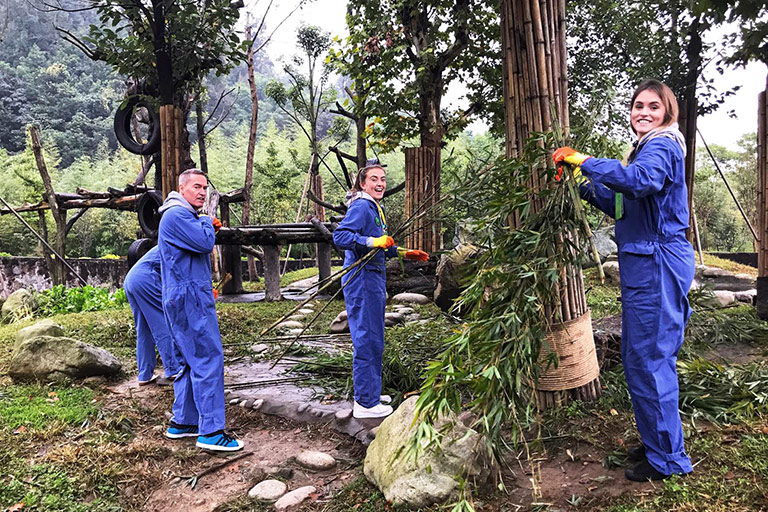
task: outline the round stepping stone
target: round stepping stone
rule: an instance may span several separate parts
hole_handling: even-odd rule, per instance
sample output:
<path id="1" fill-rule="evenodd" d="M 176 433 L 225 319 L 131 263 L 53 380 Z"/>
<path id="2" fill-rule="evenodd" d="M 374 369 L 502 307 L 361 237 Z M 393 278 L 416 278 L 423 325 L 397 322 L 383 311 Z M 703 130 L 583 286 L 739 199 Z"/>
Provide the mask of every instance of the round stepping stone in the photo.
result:
<path id="1" fill-rule="evenodd" d="M 254 402 L 255 402 L 255 399 L 251 398 L 252 399 L 243 400 L 240 404 L 240 406 L 246 408 L 250 408 L 252 407 Z"/>
<path id="2" fill-rule="evenodd" d="M 265 501 L 275 501 L 286 493 L 288 485 L 278 480 L 269 479 L 271 480 L 264 480 L 252 488 L 248 493 L 249 497 L 259 499 Z"/>
<path id="3" fill-rule="evenodd" d="M 240 398 L 233 398 L 229 400 L 229 404 L 231 405 L 235 405 L 239 404 L 240 400 Z"/>
<path id="4" fill-rule="evenodd" d="M 252 409 L 257 410 L 261 408 L 264 402 L 264 400 L 262 399 L 257 399 L 253 402 Z"/>
<path id="5" fill-rule="evenodd" d="M 413 308 L 405 306 L 400 305 L 396 305 L 395 307 L 394 305 L 395 312 L 399 313 L 403 315 L 409 315 L 415 312 Z"/>
<path id="6" fill-rule="evenodd" d="M 300 309 L 299 308 L 298 313 L 305 315 L 310 315 L 315 313 L 316 312 L 312 309 L 306 308 L 302 309 Z"/>
<path id="7" fill-rule="evenodd" d="M 310 405 L 309 403 L 303 403 L 297 406 L 297 412 L 299 413 L 303 413 L 309 409 Z"/>
<path id="8" fill-rule="evenodd" d="M 296 462 L 300 465 L 308 469 L 320 471 L 332 468 L 336 465 L 336 460 L 330 455 L 322 452 L 314 451 L 302 451 L 296 458 Z"/>
<path id="9" fill-rule="evenodd" d="M 288 317 L 287 320 L 295 321 L 299 321 L 304 319 L 305 317 L 305 315 L 299 314 L 295 314 Z"/>
<path id="10" fill-rule="evenodd" d="M 280 512 L 286 511 L 301 504 L 304 501 L 310 497 L 310 495 L 316 492 L 316 488 L 313 486 L 306 486 L 294 490 L 281 497 L 274 505 L 276 510 Z"/>
<path id="11" fill-rule="evenodd" d="M 275 326 L 278 329 L 286 329 L 303 328 L 303 324 L 301 322 L 292 320 L 287 320 Z"/>
<path id="12" fill-rule="evenodd" d="M 335 417 L 337 421 L 348 421 L 351 417 L 353 412 L 352 409 L 342 409 L 337 411 L 336 410 Z"/>
<path id="13" fill-rule="evenodd" d="M 304 330 L 303 328 L 297 328 L 293 329 L 289 329 L 287 332 L 291 335 L 298 335 L 305 331 Z"/>
<path id="14" fill-rule="evenodd" d="M 270 348 L 268 344 L 255 344 L 250 347 L 251 351 L 257 354 L 264 352 Z"/>
<path id="15" fill-rule="evenodd" d="M 423 294 L 403 292 L 395 295 L 391 300 L 396 303 L 427 304 L 433 301 L 429 298 Z"/>

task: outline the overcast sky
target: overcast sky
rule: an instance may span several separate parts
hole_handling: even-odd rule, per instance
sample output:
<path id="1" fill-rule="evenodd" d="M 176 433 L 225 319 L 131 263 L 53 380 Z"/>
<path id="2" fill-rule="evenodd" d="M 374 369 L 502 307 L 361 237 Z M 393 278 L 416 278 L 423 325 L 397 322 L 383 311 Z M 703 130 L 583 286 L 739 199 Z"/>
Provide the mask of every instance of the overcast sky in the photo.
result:
<path id="1" fill-rule="evenodd" d="M 752 63 L 744 69 L 728 70 L 724 75 L 715 77 L 716 86 L 722 91 L 740 84 L 742 88 L 714 113 L 699 119 L 699 128 L 709 144 L 713 143 L 736 149 L 736 141 L 745 133 L 755 132 L 757 128 L 757 96 L 761 90 L 765 90 L 768 70 L 764 64 Z M 333 35 L 346 36 L 345 16 L 347 0 L 317 0 L 307 4 L 284 23 L 276 33 L 266 51 L 276 64 L 282 56 L 291 56 L 295 51 L 295 37 L 297 28 L 302 24 L 318 25 Z M 288 14 L 297 4 L 297 0 L 275 0 L 268 19 L 268 24 L 273 27 Z M 446 96 L 444 103 L 457 103 L 462 95 L 461 86 L 451 88 Z M 267 6 L 269 0 L 253 0 L 246 5 L 258 14 Z M 474 131 L 483 130 L 483 124 L 476 123 L 470 127 Z M 730 118 L 727 113 L 732 110 L 737 118 Z"/>

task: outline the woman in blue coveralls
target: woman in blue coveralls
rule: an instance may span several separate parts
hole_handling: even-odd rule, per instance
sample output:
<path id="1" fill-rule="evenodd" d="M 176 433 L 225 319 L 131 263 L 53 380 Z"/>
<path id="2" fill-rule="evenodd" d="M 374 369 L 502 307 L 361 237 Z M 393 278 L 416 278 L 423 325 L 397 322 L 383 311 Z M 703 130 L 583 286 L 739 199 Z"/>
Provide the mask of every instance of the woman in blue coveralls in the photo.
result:
<path id="1" fill-rule="evenodd" d="M 397 248 L 392 237 L 387 235 L 386 219 L 379 202 L 383 197 L 386 187 L 385 171 L 377 160 L 369 160 L 364 168 L 359 170 L 348 201 L 348 209 L 343 220 L 333 234 L 334 245 L 345 250 L 344 267 L 349 267 L 373 249 L 382 249 L 359 272 L 357 267 L 342 278 L 345 301 L 353 344 L 353 367 L 354 403 L 353 414 L 354 418 L 378 418 L 387 416 L 393 412 L 392 406 L 381 402 L 390 402 L 389 397 L 381 394 L 381 378 L 384 343 L 386 288 L 385 257 L 398 257 L 425 262 L 429 256 L 423 251 Z"/>
<path id="2" fill-rule="evenodd" d="M 592 181 L 581 184 L 582 197 L 616 220 L 615 232 L 619 255 L 622 307 L 622 360 L 642 445 L 628 450 L 629 458 L 638 463 L 625 471 L 626 478 L 634 481 L 661 480 L 672 474 L 685 474 L 692 471 L 692 464 L 684 448 L 683 432 L 678 408 L 679 392 L 676 363 L 690 311 L 687 295 L 693 279 L 695 267 L 693 249 L 685 237 L 689 224 L 689 213 L 684 164 L 686 150 L 684 139 L 677 126 L 678 108 L 673 92 L 664 84 L 655 80 L 646 80 L 639 84 L 632 98 L 630 118 L 631 126 L 638 138 L 625 166 L 617 160 L 590 157 L 567 147 L 558 149 L 554 155 L 555 163 L 570 163 L 578 180 L 581 173 Z"/>

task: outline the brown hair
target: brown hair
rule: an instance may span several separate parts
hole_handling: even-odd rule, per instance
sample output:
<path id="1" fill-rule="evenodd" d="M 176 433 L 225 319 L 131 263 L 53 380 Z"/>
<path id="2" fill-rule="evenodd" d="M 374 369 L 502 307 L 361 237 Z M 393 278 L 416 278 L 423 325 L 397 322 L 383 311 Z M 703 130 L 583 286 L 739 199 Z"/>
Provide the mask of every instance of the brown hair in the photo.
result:
<path id="1" fill-rule="evenodd" d="M 631 110 L 638 95 L 644 91 L 649 90 L 657 94 L 661 100 L 662 105 L 665 107 L 665 116 L 662 123 L 662 127 L 668 126 L 678 121 L 679 109 L 675 95 L 667 85 L 660 81 L 653 79 L 648 79 L 641 82 L 638 85 L 632 96 L 630 104 L 630 110 Z M 632 127 L 633 132 L 636 131 Z"/>
<path id="2" fill-rule="evenodd" d="M 366 178 L 369 171 L 373 169 L 381 169 L 386 172 L 383 166 L 379 162 L 374 164 L 368 165 L 360 169 L 356 175 L 355 182 L 351 190 L 353 192 L 358 192 L 362 191 L 362 185 L 365 181 Z"/>

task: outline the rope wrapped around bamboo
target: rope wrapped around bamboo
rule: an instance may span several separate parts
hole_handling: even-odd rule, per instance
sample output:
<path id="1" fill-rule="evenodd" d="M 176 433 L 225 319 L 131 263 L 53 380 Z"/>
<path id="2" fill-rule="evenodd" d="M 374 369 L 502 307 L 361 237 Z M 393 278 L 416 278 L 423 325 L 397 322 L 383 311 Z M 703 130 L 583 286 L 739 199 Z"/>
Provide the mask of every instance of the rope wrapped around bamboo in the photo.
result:
<path id="1" fill-rule="evenodd" d="M 589 310 L 586 313 L 575 319 L 559 324 L 553 325 L 542 344 L 540 356 L 540 361 L 545 364 L 547 356 L 550 352 L 555 352 L 558 356 L 559 363 L 557 367 L 552 366 L 539 377 L 537 389 L 547 391 L 556 391 L 567 390 L 584 386 L 599 377 L 599 366 L 597 360 Z"/>

